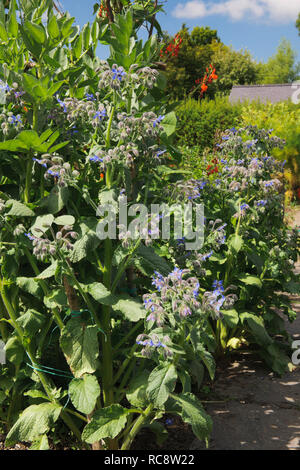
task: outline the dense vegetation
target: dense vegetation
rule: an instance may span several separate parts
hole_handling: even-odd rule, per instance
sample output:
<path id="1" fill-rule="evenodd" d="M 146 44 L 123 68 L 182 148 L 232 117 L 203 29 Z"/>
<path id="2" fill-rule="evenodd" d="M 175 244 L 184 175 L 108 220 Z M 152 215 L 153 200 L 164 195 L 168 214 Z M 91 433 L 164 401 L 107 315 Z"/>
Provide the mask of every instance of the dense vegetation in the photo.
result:
<path id="1" fill-rule="evenodd" d="M 80 30 L 68 13 L 58 14 L 51 0 L 10 0 L 8 12 L 0 1 L 0 73 L 2 94 L 0 144 L 0 338 L 5 343 L 6 363 L 0 367 L 0 421 L 7 447 L 23 440 L 36 450 L 49 448 L 49 443 L 68 438 L 75 449 L 129 449 L 142 427 L 152 430 L 161 444 L 164 439 L 166 417 L 177 415 L 191 426 L 195 435 L 208 443 L 213 424 L 197 394 L 205 377 L 213 381 L 217 359 L 239 348 L 256 351 L 276 374 L 283 374 L 290 365 L 290 339 L 282 316 L 293 322 L 296 316 L 286 293 L 299 293 L 299 281 L 292 268 L 297 257 L 298 232 L 285 225 L 283 163 L 273 158 L 273 153 L 284 148 L 283 139 L 255 126 L 234 127 L 230 122 L 240 116 L 240 107 L 230 108 L 225 100 L 197 104 L 203 127 L 190 129 L 185 114 L 193 106 L 191 101 L 177 109 L 167 92 L 164 72 L 158 69 L 162 45 L 152 31 L 161 29 L 156 21 L 158 2 L 149 2 L 147 11 L 141 1 L 106 2 L 95 7 L 96 21 Z M 99 41 L 110 46 L 110 58 L 103 62 L 94 54 Z M 147 42 L 139 40 L 136 32 L 144 22 L 150 30 Z M 184 214 L 184 233 L 178 231 L 177 214 Z M 194 231 L 185 224 L 188 212 Z M 169 219 L 169 234 L 162 224 Z M 200 147 L 192 149 L 192 138 Z M 151 214 L 143 210 L 155 206 Z M 176 140 L 182 138 L 178 150 Z M 179 125 L 176 137 L 177 113 Z"/>

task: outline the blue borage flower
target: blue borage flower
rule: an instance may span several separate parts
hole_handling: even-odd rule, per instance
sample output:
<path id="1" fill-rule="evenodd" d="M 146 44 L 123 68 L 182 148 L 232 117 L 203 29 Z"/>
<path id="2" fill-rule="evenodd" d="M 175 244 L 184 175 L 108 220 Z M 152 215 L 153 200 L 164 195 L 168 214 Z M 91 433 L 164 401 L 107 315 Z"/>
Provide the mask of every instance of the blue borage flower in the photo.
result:
<path id="1" fill-rule="evenodd" d="M 200 181 L 198 187 L 200 188 L 198 189 L 202 189 L 208 184 L 207 181 L 203 180 L 204 181 Z"/>
<path id="2" fill-rule="evenodd" d="M 78 128 L 74 125 L 72 128 L 67 130 L 67 134 L 69 135 L 73 135 L 79 132 L 77 129 Z"/>
<path id="3" fill-rule="evenodd" d="M 113 75 L 112 79 L 115 80 L 117 79 L 118 80 L 121 82 L 126 75 L 126 73 L 123 68 L 124 67 L 117 67 L 119 68 L 113 67 L 112 68 Z"/>
<path id="4" fill-rule="evenodd" d="M 58 171 L 54 171 L 50 169 L 48 169 L 47 172 L 48 174 L 54 177 L 60 178 L 60 173 Z"/>
<path id="5" fill-rule="evenodd" d="M 156 126 L 166 117 L 163 115 L 158 115 L 160 116 L 156 119 L 155 120 L 153 123 L 153 127 L 156 128 Z"/>
<path id="6" fill-rule="evenodd" d="M 223 281 L 221 280 L 215 280 L 212 285 L 213 289 L 212 295 L 210 299 L 209 303 L 213 308 L 215 311 L 219 312 L 221 307 L 222 307 L 225 300 L 225 297 L 223 293 L 224 291 Z"/>
<path id="7" fill-rule="evenodd" d="M 18 98 L 19 98 L 25 94 L 25 91 L 21 91 L 19 92 L 14 92 L 15 97 Z"/>
<path id="8" fill-rule="evenodd" d="M 183 269 L 175 268 L 169 275 L 170 278 L 173 278 L 177 280 L 181 280 L 183 275 Z"/>
<path id="9" fill-rule="evenodd" d="M 209 253 L 202 255 L 202 261 L 206 261 L 208 259 L 213 255 L 213 251 L 211 250 Z"/>
<path id="10" fill-rule="evenodd" d="M 30 241 L 33 241 L 37 238 L 35 237 L 29 233 L 24 233 L 24 235 L 28 238 L 29 238 Z"/>
<path id="11" fill-rule="evenodd" d="M 155 349 L 162 348 L 161 352 L 164 356 L 166 358 L 172 355 L 171 351 L 167 345 L 171 342 L 170 338 L 166 335 L 160 338 L 158 335 L 154 334 L 146 335 L 148 334 L 140 334 L 136 339 L 136 343 L 143 346 L 143 349 L 141 351 L 142 356 L 150 357 Z"/>
<path id="12" fill-rule="evenodd" d="M 224 290 L 223 281 L 221 280 L 215 280 L 212 285 L 213 289 L 214 287 L 214 292 L 219 292 L 217 293 L 221 292 L 220 293 L 224 292 Z"/>
<path id="13" fill-rule="evenodd" d="M 160 292 L 162 288 L 165 284 L 164 278 L 159 272 L 155 271 L 154 274 L 156 274 L 152 276 L 152 285 L 154 285 L 157 289 Z"/>
<path id="14" fill-rule="evenodd" d="M 268 201 L 266 200 L 260 200 L 256 202 L 256 206 L 258 207 L 262 206 L 266 206 L 266 205 Z"/>
<path id="15" fill-rule="evenodd" d="M 174 421 L 172 419 L 168 418 L 165 420 L 165 424 L 169 426 L 171 426 L 172 425 Z"/>
<path id="16" fill-rule="evenodd" d="M 32 158 L 33 161 L 38 163 L 40 165 L 44 167 L 45 168 L 47 168 L 47 164 L 42 160 L 40 160 L 36 158 Z"/>
<path id="17" fill-rule="evenodd" d="M 201 284 L 197 283 L 193 291 L 193 295 L 196 300 L 199 296 L 199 293 L 200 285 Z"/>
<path id="18" fill-rule="evenodd" d="M 185 244 L 185 237 L 180 238 L 182 239 L 178 239 L 176 240 L 176 244 L 179 246 L 184 246 Z"/>
<path id="19" fill-rule="evenodd" d="M 96 155 L 95 155 L 91 157 L 89 157 L 89 159 L 90 161 L 95 162 L 103 162 L 103 158 L 101 158 Z"/>
<path id="20" fill-rule="evenodd" d="M 5 91 L 10 92 L 11 90 L 11 89 L 7 83 L 4 83 L 1 79 L 0 84 L 0 89 Z"/>
<path id="21" fill-rule="evenodd" d="M 16 115 L 11 115 L 10 118 L 12 122 L 12 125 L 13 123 L 16 127 L 19 123 L 20 124 L 22 125 L 22 121 L 20 115 L 14 116 Z"/>
<path id="22" fill-rule="evenodd" d="M 97 111 L 93 117 L 93 120 L 96 120 L 97 119 L 101 121 L 106 117 L 107 117 L 107 113 L 105 109 L 101 110 L 103 111 Z"/>
<path id="23" fill-rule="evenodd" d="M 87 93 L 86 94 L 85 96 L 88 101 L 96 101 L 96 100 L 95 96 L 91 93 L 92 94 Z"/>
<path id="24" fill-rule="evenodd" d="M 136 341 L 137 344 L 140 345 L 154 347 L 156 348 L 161 347 L 166 348 L 167 346 L 163 343 L 160 340 L 158 343 L 154 343 L 152 339 L 148 340 L 142 341 Z"/>
<path id="25" fill-rule="evenodd" d="M 168 151 L 166 150 L 158 150 L 155 155 L 158 159 L 161 155 L 162 155 Z"/>
<path id="26" fill-rule="evenodd" d="M 60 105 L 64 112 L 67 113 L 67 108 L 64 102 L 64 101 L 61 100 L 58 95 L 56 95 L 56 99 L 57 101 Z"/>

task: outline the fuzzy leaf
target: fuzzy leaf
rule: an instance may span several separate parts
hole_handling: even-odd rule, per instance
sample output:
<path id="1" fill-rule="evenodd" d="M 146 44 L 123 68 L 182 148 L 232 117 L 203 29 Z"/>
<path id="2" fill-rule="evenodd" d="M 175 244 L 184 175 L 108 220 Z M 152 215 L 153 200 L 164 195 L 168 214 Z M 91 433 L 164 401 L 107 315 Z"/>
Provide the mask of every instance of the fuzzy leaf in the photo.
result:
<path id="1" fill-rule="evenodd" d="M 34 441 L 29 450 L 48 450 L 50 449 L 47 435 L 45 434 L 44 434 Z"/>
<path id="2" fill-rule="evenodd" d="M 221 310 L 222 315 L 225 322 L 230 328 L 234 328 L 238 323 L 239 321 L 239 317 L 238 313 L 235 309 L 231 309 L 229 310 Z"/>
<path id="3" fill-rule="evenodd" d="M 53 215 L 51 214 L 45 214 L 47 215 L 38 216 L 35 221 L 30 230 L 33 235 L 37 237 L 41 237 L 42 233 L 46 233 L 46 232 L 52 224 L 54 219 Z"/>
<path id="4" fill-rule="evenodd" d="M 51 193 L 47 197 L 42 200 L 41 205 L 43 207 L 47 207 L 48 211 L 52 214 L 55 214 L 63 209 L 69 198 L 69 191 L 67 187 L 60 187 L 57 185 L 52 188 Z M 53 151 L 53 149 L 50 150 Z"/>
<path id="5" fill-rule="evenodd" d="M 256 315 L 248 312 L 244 312 L 240 314 L 240 317 L 243 323 L 246 321 L 254 337 L 258 344 L 264 347 L 265 347 L 272 344 L 273 342 L 272 338 L 269 335 L 266 329 L 265 328 L 264 322 L 262 317 L 259 317 Z"/>
<path id="6" fill-rule="evenodd" d="M 41 437 L 42 435 L 47 433 L 59 417 L 61 410 L 61 406 L 48 402 L 37 405 L 32 405 L 25 409 L 19 418 L 10 430 L 7 436 L 5 443 L 6 446 L 10 446 L 18 442 L 32 442 Z"/>
<path id="7" fill-rule="evenodd" d="M 172 112 L 168 113 L 165 117 L 161 123 L 161 124 L 164 129 L 165 134 L 169 137 L 170 136 L 175 133 L 177 122 L 176 114 L 173 110 Z"/>
<path id="8" fill-rule="evenodd" d="M 79 379 L 74 379 L 70 382 L 69 387 L 69 395 L 72 403 L 77 410 L 85 414 L 90 414 L 94 410 L 96 403 L 97 399 L 100 394 L 100 387 L 96 377 L 92 375 L 85 375 Z"/>
<path id="9" fill-rule="evenodd" d="M 84 222 L 80 224 L 80 234 L 78 239 L 73 246 L 74 247 L 70 258 L 72 262 L 77 262 L 81 260 L 96 249 L 101 242 L 96 233 L 96 229 L 98 221 L 95 217 L 88 217 Z"/>
<path id="10" fill-rule="evenodd" d="M 86 442 L 91 444 L 107 437 L 111 438 L 115 438 L 122 430 L 125 426 L 127 421 L 128 413 L 128 409 L 124 408 L 118 404 L 114 404 L 108 407 L 103 408 L 95 412 L 92 419 L 90 423 L 87 424 L 83 431 L 82 435 L 82 439 Z"/>
<path id="11" fill-rule="evenodd" d="M 117 301 L 118 302 L 112 305 L 112 309 L 115 311 L 119 311 L 129 320 L 133 322 L 137 322 L 141 319 L 146 317 L 146 311 L 143 304 L 135 300 L 128 298 L 124 299 L 121 299 Z"/>
<path id="12" fill-rule="evenodd" d="M 16 280 L 16 284 L 23 290 L 36 297 L 40 299 L 42 295 L 42 290 L 38 283 L 32 278 L 22 277 L 18 277 Z"/>
<path id="13" fill-rule="evenodd" d="M 190 424 L 194 433 L 198 439 L 203 440 L 208 440 L 212 430 L 212 420 L 210 416 L 206 413 L 201 403 L 193 394 L 189 393 L 184 393 L 186 394 L 172 395 L 172 398 L 180 405 L 181 409 L 180 415 L 185 423 Z"/>
<path id="14" fill-rule="evenodd" d="M 110 306 L 114 304 L 118 301 L 118 297 L 112 294 L 111 293 L 102 283 L 94 282 L 86 285 L 84 284 L 80 284 L 82 289 L 87 293 L 91 295 L 94 299 L 95 300 L 101 304 L 106 305 L 110 305 Z"/>
<path id="15" fill-rule="evenodd" d="M 44 297 L 44 304 L 45 304 L 47 308 L 52 309 L 58 307 L 67 307 L 68 305 L 68 300 L 66 295 L 64 289 L 60 288 L 52 291 L 50 295 Z"/>
<path id="16" fill-rule="evenodd" d="M 144 408 L 148 401 L 146 393 L 148 379 L 149 377 L 149 371 L 144 370 L 140 375 L 134 377 L 129 386 L 128 393 L 127 391 L 126 397 L 130 404 L 138 408 Z"/>
<path id="17" fill-rule="evenodd" d="M 260 288 L 262 287 L 262 283 L 260 279 L 258 277 L 250 275 L 243 275 L 245 276 L 240 276 L 239 279 L 242 282 L 247 285 L 251 285 L 256 286 Z"/>
<path id="18" fill-rule="evenodd" d="M 35 215 L 34 212 L 25 205 L 18 201 L 11 199 L 9 199 L 6 203 L 6 207 L 11 207 L 7 215 L 13 216 L 24 217 L 32 217 Z"/>
<path id="19" fill-rule="evenodd" d="M 236 234 L 234 234 L 229 238 L 228 243 L 229 247 L 236 253 L 238 253 L 241 249 L 243 244 L 243 240 L 242 237 Z"/>
<path id="20" fill-rule="evenodd" d="M 58 261 L 56 260 L 42 272 L 34 279 L 47 279 L 52 277 L 55 275 L 58 265 Z"/>
<path id="21" fill-rule="evenodd" d="M 99 348 L 97 334 L 97 327 L 95 326 L 87 325 L 79 319 L 75 318 L 68 321 L 61 333 L 60 344 L 70 368 L 75 377 L 79 378 L 85 374 L 91 374 L 95 372 L 98 366 L 97 358 L 99 354 Z"/>
<path id="22" fill-rule="evenodd" d="M 160 272 L 164 276 L 168 275 L 172 270 L 168 262 L 163 258 L 158 255 L 157 254 L 152 247 L 147 247 L 143 244 L 141 244 L 138 249 L 136 254 L 136 258 L 134 260 L 134 265 L 143 273 L 150 276 L 156 271 Z"/>
<path id="23" fill-rule="evenodd" d="M 64 216 L 60 216 L 54 219 L 54 223 L 57 225 L 62 226 L 66 225 L 73 226 L 75 223 L 75 219 L 73 216 L 69 215 L 62 215 Z"/>
<path id="24" fill-rule="evenodd" d="M 151 373 L 148 380 L 147 393 L 149 400 L 155 404 L 159 408 L 161 408 L 167 400 L 169 396 L 170 392 L 174 390 L 177 378 L 177 373 L 174 365 L 170 363 L 166 364 L 161 364 L 154 369 Z"/>
<path id="25" fill-rule="evenodd" d="M 16 365 L 20 365 L 22 363 L 24 355 L 24 349 L 19 340 L 16 336 L 11 336 L 6 343 L 5 347 L 6 359 Z"/>
<path id="26" fill-rule="evenodd" d="M 27 312 L 22 315 L 17 319 L 17 323 L 22 327 L 22 329 L 29 333 L 31 335 L 35 335 L 37 331 L 41 329 L 46 319 L 45 315 L 42 314 L 32 309 L 28 310 L 27 311 Z"/>

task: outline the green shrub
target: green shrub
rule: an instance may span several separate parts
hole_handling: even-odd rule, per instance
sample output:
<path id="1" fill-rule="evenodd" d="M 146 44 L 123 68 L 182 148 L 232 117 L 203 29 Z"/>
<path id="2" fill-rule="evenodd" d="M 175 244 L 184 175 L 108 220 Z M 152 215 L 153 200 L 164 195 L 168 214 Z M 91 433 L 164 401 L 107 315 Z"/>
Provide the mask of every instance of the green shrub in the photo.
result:
<path id="1" fill-rule="evenodd" d="M 238 124 L 242 108 L 242 104 L 237 104 L 233 105 L 229 102 L 228 97 L 218 97 L 214 100 L 209 100 L 205 99 L 201 101 L 190 99 L 182 102 L 178 107 L 176 111 L 178 120 L 177 137 L 177 145 L 191 147 L 198 146 L 200 153 L 207 147 L 212 147 L 215 139 L 216 131 L 220 130 L 223 131 Z"/>
<path id="2" fill-rule="evenodd" d="M 241 117 L 241 126 L 252 125 L 257 125 L 258 128 L 273 129 L 273 134 L 286 140 L 286 146 L 282 149 L 278 149 L 274 152 L 274 156 L 282 161 L 286 160 L 286 170 L 285 175 L 289 182 L 291 188 L 295 188 L 300 186 L 300 106 L 287 101 L 273 104 L 271 102 L 266 104 L 258 102 L 245 105 L 242 110 Z"/>

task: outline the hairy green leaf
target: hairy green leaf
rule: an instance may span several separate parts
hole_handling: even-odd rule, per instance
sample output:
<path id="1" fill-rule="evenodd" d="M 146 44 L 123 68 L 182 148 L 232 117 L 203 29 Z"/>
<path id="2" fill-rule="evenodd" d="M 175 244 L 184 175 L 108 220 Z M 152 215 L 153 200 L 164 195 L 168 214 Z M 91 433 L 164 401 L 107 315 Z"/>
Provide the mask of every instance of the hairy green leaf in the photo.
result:
<path id="1" fill-rule="evenodd" d="M 76 378 L 71 381 L 69 385 L 69 395 L 72 403 L 77 410 L 85 414 L 90 414 L 94 410 L 96 403 L 97 399 L 100 394 L 100 387 L 96 377 L 91 375 L 85 375 L 81 378 Z"/>

